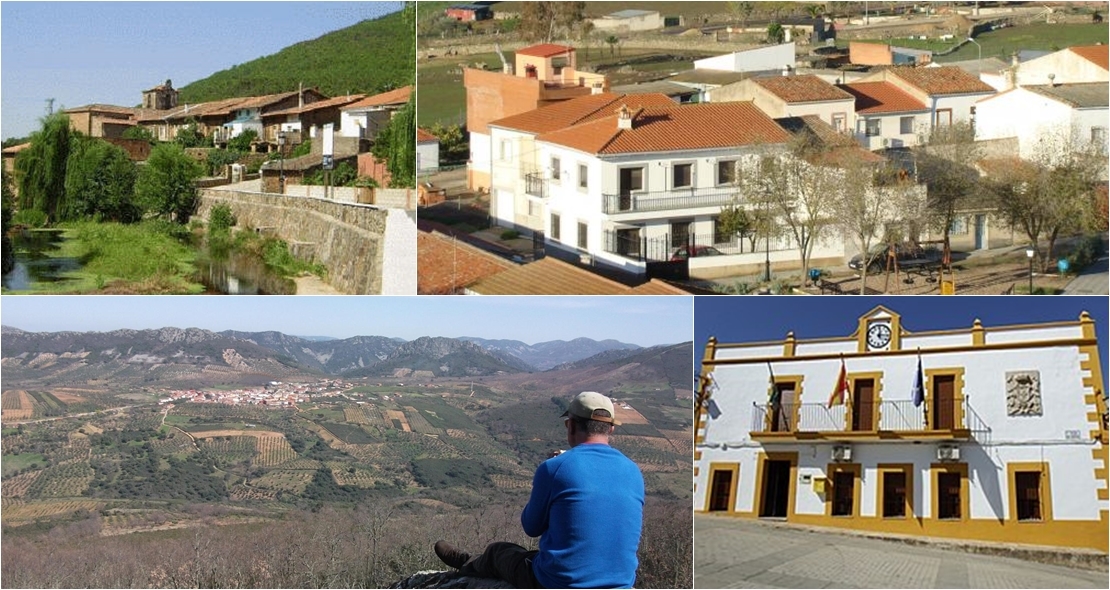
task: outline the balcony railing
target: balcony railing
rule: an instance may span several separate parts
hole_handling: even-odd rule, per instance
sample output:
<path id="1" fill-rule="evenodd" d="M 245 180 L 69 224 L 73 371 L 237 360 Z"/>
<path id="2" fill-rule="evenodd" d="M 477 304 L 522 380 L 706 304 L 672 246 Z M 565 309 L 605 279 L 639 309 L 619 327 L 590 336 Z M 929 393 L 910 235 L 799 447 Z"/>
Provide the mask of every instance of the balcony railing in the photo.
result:
<path id="1" fill-rule="evenodd" d="M 916 407 L 911 400 L 882 401 L 874 403 L 850 403 L 829 407 L 824 403 L 809 403 L 753 404 L 750 431 L 753 437 L 833 439 L 848 438 L 861 435 L 890 434 L 894 438 L 911 437 L 972 438 L 983 441 L 989 437 L 990 429 L 965 399 L 948 405 L 932 408 L 927 403 Z"/>
<path id="2" fill-rule="evenodd" d="M 703 207 L 719 206 L 731 203 L 737 195 L 737 188 L 729 186 L 722 187 L 678 189 L 666 191 L 648 191 L 619 194 L 602 194 L 602 211 L 607 214 L 667 211 Z"/>
<path id="3" fill-rule="evenodd" d="M 721 235 L 707 234 L 688 234 L 681 236 L 666 234 L 649 238 L 641 237 L 637 231 L 614 231 L 608 230 L 603 233 L 603 249 L 607 252 L 638 260 L 659 261 L 671 260 L 677 249 L 685 246 L 687 252 L 693 252 L 697 256 L 724 254 L 728 255 L 786 251 L 795 249 L 796 245 L 788 233 L 782 231 L 768 239 L 757 235 L 754 248 L 748 237 L 735 236 L 727 238 Z M 710 246 L 717 251 L 703 249 L 704 246 Z"/>
<path id="4" fill-rule="evenodd" d="M 529 173 L 525 175 L 525 190 L 526 194 L 534 197 L 543 198 L 547 196 L 546 191 L 546 182 L 541 173 Z"/>

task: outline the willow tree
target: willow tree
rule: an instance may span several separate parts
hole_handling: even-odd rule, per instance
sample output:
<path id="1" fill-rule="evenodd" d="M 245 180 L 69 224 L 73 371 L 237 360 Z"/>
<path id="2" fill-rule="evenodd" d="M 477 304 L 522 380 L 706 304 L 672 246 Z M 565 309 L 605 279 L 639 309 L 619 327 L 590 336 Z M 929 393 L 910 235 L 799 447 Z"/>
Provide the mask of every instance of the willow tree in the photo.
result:
<path id="1" fill-rule="evenodd" d="M 78 219 L 91 217 L 127 223 L 138 221 L 142 218 L 142 210 L 134 201 L 134 189 L 137 173 L 136 167 L 130 160 L 126 151 L 119 147 L 98 139 L 79 136 L 72 143 L 67 165 L 65 184 L 66 199 L 59 211 L 59 219 Z"/>
<path id="2" fill-rule="evenodd" d="M 416 138 L 416 93 L 413 92 L 407 104 L 392 117 L 388 125 L 376 139 L 376 149 L 372 151 L 377 159 L 385 158 L 391 176 L 390 185 L 399 188 L 415 188 L 416 178 L 416 154 L 415 150 Z"/>
<path id="3" fill-rule="evenodd" d="M 21 151 L 16 158 L 15 167 L 17 174 L 21 210 L 34 209 L 40 211 L 46 215 L 48 221 L 56 221 L 65 197 L 65 186 L 66 166 L 73 134 L 71 130 L 68 116 L 62 113 L 56 113 L 41 120 L 42 128 L 32 135 L 29 147 Z"/>

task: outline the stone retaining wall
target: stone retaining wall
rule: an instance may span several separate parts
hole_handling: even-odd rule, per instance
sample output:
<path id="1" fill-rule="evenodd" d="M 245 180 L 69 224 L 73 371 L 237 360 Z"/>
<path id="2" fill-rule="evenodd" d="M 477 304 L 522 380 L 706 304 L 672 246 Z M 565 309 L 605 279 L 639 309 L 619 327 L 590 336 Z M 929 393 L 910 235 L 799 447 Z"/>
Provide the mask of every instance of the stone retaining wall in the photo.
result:
<path id="1" fill-rule="evenodd" d="M 197 215 L 206 219 L 212 207 L 220 202 L 229 205 L 240 227 L 268 230 L 290 243 L 291 250 L 307 257 L 310 252 L 313 261 L 324 265 L 327 270 L 327 282 L 340 291 L 350 294 L 381 294 L 383 287 L 383 260 L 385 256 L 385 237 L 389 211 L 365 205 L 327 201 L 320 199 L 209 188 L 202 190 Z"/>

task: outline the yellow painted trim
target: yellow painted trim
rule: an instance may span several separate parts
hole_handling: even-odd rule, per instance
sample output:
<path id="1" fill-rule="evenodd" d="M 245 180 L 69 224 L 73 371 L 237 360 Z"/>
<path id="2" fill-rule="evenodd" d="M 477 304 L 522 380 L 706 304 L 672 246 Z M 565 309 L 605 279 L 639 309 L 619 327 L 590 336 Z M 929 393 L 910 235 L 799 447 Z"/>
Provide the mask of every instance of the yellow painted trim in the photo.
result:
<path id="1" fill-rule="evenodd" d="M 968 468 L 967 463 L 932 463 L 930 467 L 930 473 L 931 487 L 930 491 L 931 509 L 929 519 L 941 522 L 958 522 L 963 523 L 970 520 L 969 499 Z M 948 473 L 958 473 L 960 477 L 960 509 L 961 513 L 959 519 L 939 519 L 939 492 L 938 475 L 943 472 Z"/>
<path id="2" fill-rule="evenodd" d="M 713 369 L 713 365 L 709 363 L 714 359 L 717 345 L 717 338 L 711 335 L 707 342 L 703 358 L 701 376 L 695 402 L 695 444 L 704 443 L 705 434 L 703 430 L 707 416 L 707 406 L 712 393 L 707 376 Z"/>
<path id="3" fill-rule="evenodd" d="M 847 374 L 850 395 L 845 427 L 845 431 L 851 431 L 850 426 L 852 406 L 855 402 L 854 396 L 856 380 L 873 380 L 874 384 L 872 422 L 867 432 L 878 432 L 878 427 L 881 423 L 880 419 L 882 383 L 883 371 L 872 371 L 870 372 L 855 372 Z"/>
<path id="4" fill-rule="evenodd" d="M 792 384 L 794 387 L 794 398 L 793 407 L 791 410 L 792 415 L 790 433 L 796 433 L 800 418 L 800 408 L 802 400 L 804 375 L 775 375 L 774 381 L 776 389 L 779 385 Z M 771 428 L 772 413 L 766 413 L 765 430 L 769 432 Z M 768 403 L 772 392 L 768 391 Z"/>
<path id="5" fill-rule="evenodd" d="M 1084 326 L 1083 333 L 1085 339 L 1095 339 L 1094 329 L 1088 331 L 1082 319 L 1087 312 L 1083 312 L 1079 321 L 1070 320 L 1039 323 L 1018 324 L 987 327 L 983 329 L 985 333 L 1045 328 Z M 810 338 L 795 339 L 798 344 L 826 343 L 841 341 L 848 343 L 858 340 L 859 330 L 847 336 Z M 968 333 L 968 328 L 956 328 L 952 329 L 918 331 L 902 330 L 905 334 L 915 336 L 955 335 Z M 781 344 L 780 340 L 764 341 L 718 343 L 717 347 L 721 349 L 747 348 Z"/>
<path id="6" fill-rule="evenodd" d="M 783 357 L 792 357 L 795 355 L 796 345 L 796 340 L 793 330 L 787 334 L 783 347 Z"/>
<path id="7" fill-rule="evenodd" d="M 1039 525 L 1053 522 L 1052 512 L 1051 489 L 1049 471 L 1049 466 L 1047 462 L 1013 462 L 1007 464 L 1007 476 L 1009 507 L 1008 522 L 1024 525 L 1031 524 Z M 1041 507 L 1041 520 L 1035 521 L 1019 521 L 1017 515 L 1017 503 L 1016 476 L 1017 472 L 1040 472 L 1039 495 Z"/>
<path id="8" fill-rule="evenodd" d="M 860 516 L 861 475 L 862 471 L 860 463 L 827 463 L 826 473 L 828 481 L 825 496 L 825 516 L 839 519 Z M 833 506 L 835 482 L 834 474 L 838 472 L 850 472 L 853 477 L 853 505 L 851 514 L 833 516 L 831 511 Z"/>
<path id="9" fill-rule="evenodd" d="M 956 431 L 966 427 L 963 408 L 964 392 L 964 379 L 965 369 L 961 367 L 941 367 L 926 369 L 924 371 L 927 410 L 925 415 L 928 416 L 934 402 L 934 378 L 938 376 L 954 376 L 954 383 L 953 402 L 954 406 L 953 417 L 953 426 Z"/>
<path id="10" fill-rule="evenodd" d="M 812 361 L 844 358 L 848 359 L 857 358 L 916 355 L 918 352 L 916 348 L 907 350 L 874 351 L 862 353 L 858 352 L 835 352 L 804 355 L 799 355 L 788 359 L 780 356 L 766 356 L 735 359 L 718 359 L 703 361 L 703 365 L 719 366 L 774 363 L 789 360 L 801 360 Z M 1097 346 L 1097 340 L 1084 338 L 1057 339 L 986 344 L 981 347 L 970 345 L 962 345 L 928 348 L 920 350 L 924 355 L 968 352 L 1009 350 L 1033 348 L 1049 348 L 1065 346 Z"/>
<path id="11" fill-rule="evenodd" d="M 915 518 L 914 503 L 914 485 L 913 476 L 915 471 L 913 463 L 879 463 L 877 467 L 878 473 L 878 479 L 876 509 L 876 517 L 888 521 L 910 520 Z M 904 474 L 906 487 L 904 517 L 887 517 L 883 515 L 885 484 L 884 474 L 892 472 L 900 472 Z"/>
<path id="12" fill-rule="evenodd" d="M 978 318 L 974 320 L 972 328 L 972 342 L 974 347 L 981 347 L 985 345 L 985 332 L 980 320 Z"/>
<path id="13" fill-rule="evenodd" d="M 704 512 L 709 513 L 713 494 L 713 479 L 717 472 L 732 472 L 731 487 L 729 493 L 728 508 L 725 512 L 734 514 L 739 480 L 739 463 L 734 463 L 712 462 L 709 466 L 709 476 L 705 495 Z"/>
<path id="14" fill-rule="evenodd" d="M 758 455 L 755 488 L 755 496 L 753 504 L 754 509 L 751 514 L 758 515 L 763 511 L 763 475 L 767 461 L 790 461 L 790 475 L 788 493 L 787 518 L 789 520 L 795 517 L 796 489 L 798 457 L 798 452 L 762 452 Z"/>

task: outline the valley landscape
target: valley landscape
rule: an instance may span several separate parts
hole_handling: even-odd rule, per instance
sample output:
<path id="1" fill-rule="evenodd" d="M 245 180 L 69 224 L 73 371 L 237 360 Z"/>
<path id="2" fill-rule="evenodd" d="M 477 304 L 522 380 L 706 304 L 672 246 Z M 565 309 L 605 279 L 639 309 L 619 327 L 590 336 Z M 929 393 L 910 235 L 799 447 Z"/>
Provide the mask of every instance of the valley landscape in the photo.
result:
<path id="1" fill-rule="evenodd" d="M 692 342 L 650 347 L 586 338 L 529 345 L 519 341 L 429 337 L 410 340 L 369 335 L 343 339 L 303 338 L 276 332 L 246 332 L 172 328 L 102 332 L 30 332 L 4 326 L 3 331 L 3 586 L 128 586 L 381 587 L 417 571 L 441 567 L 429 548 L 434 539 L 449 536 L 476 548 L 495 539 L 535 545 L 519 529 L 519 511 L 527 501 L 533 470 L 553 450 L 567 446 L 560 416 L 571 396 L 582 390 L 602 391 L 617 401 L 620 426 L 612 443 L 640 465 L 648 491 L 638 587 L 690 587 Z"/>

